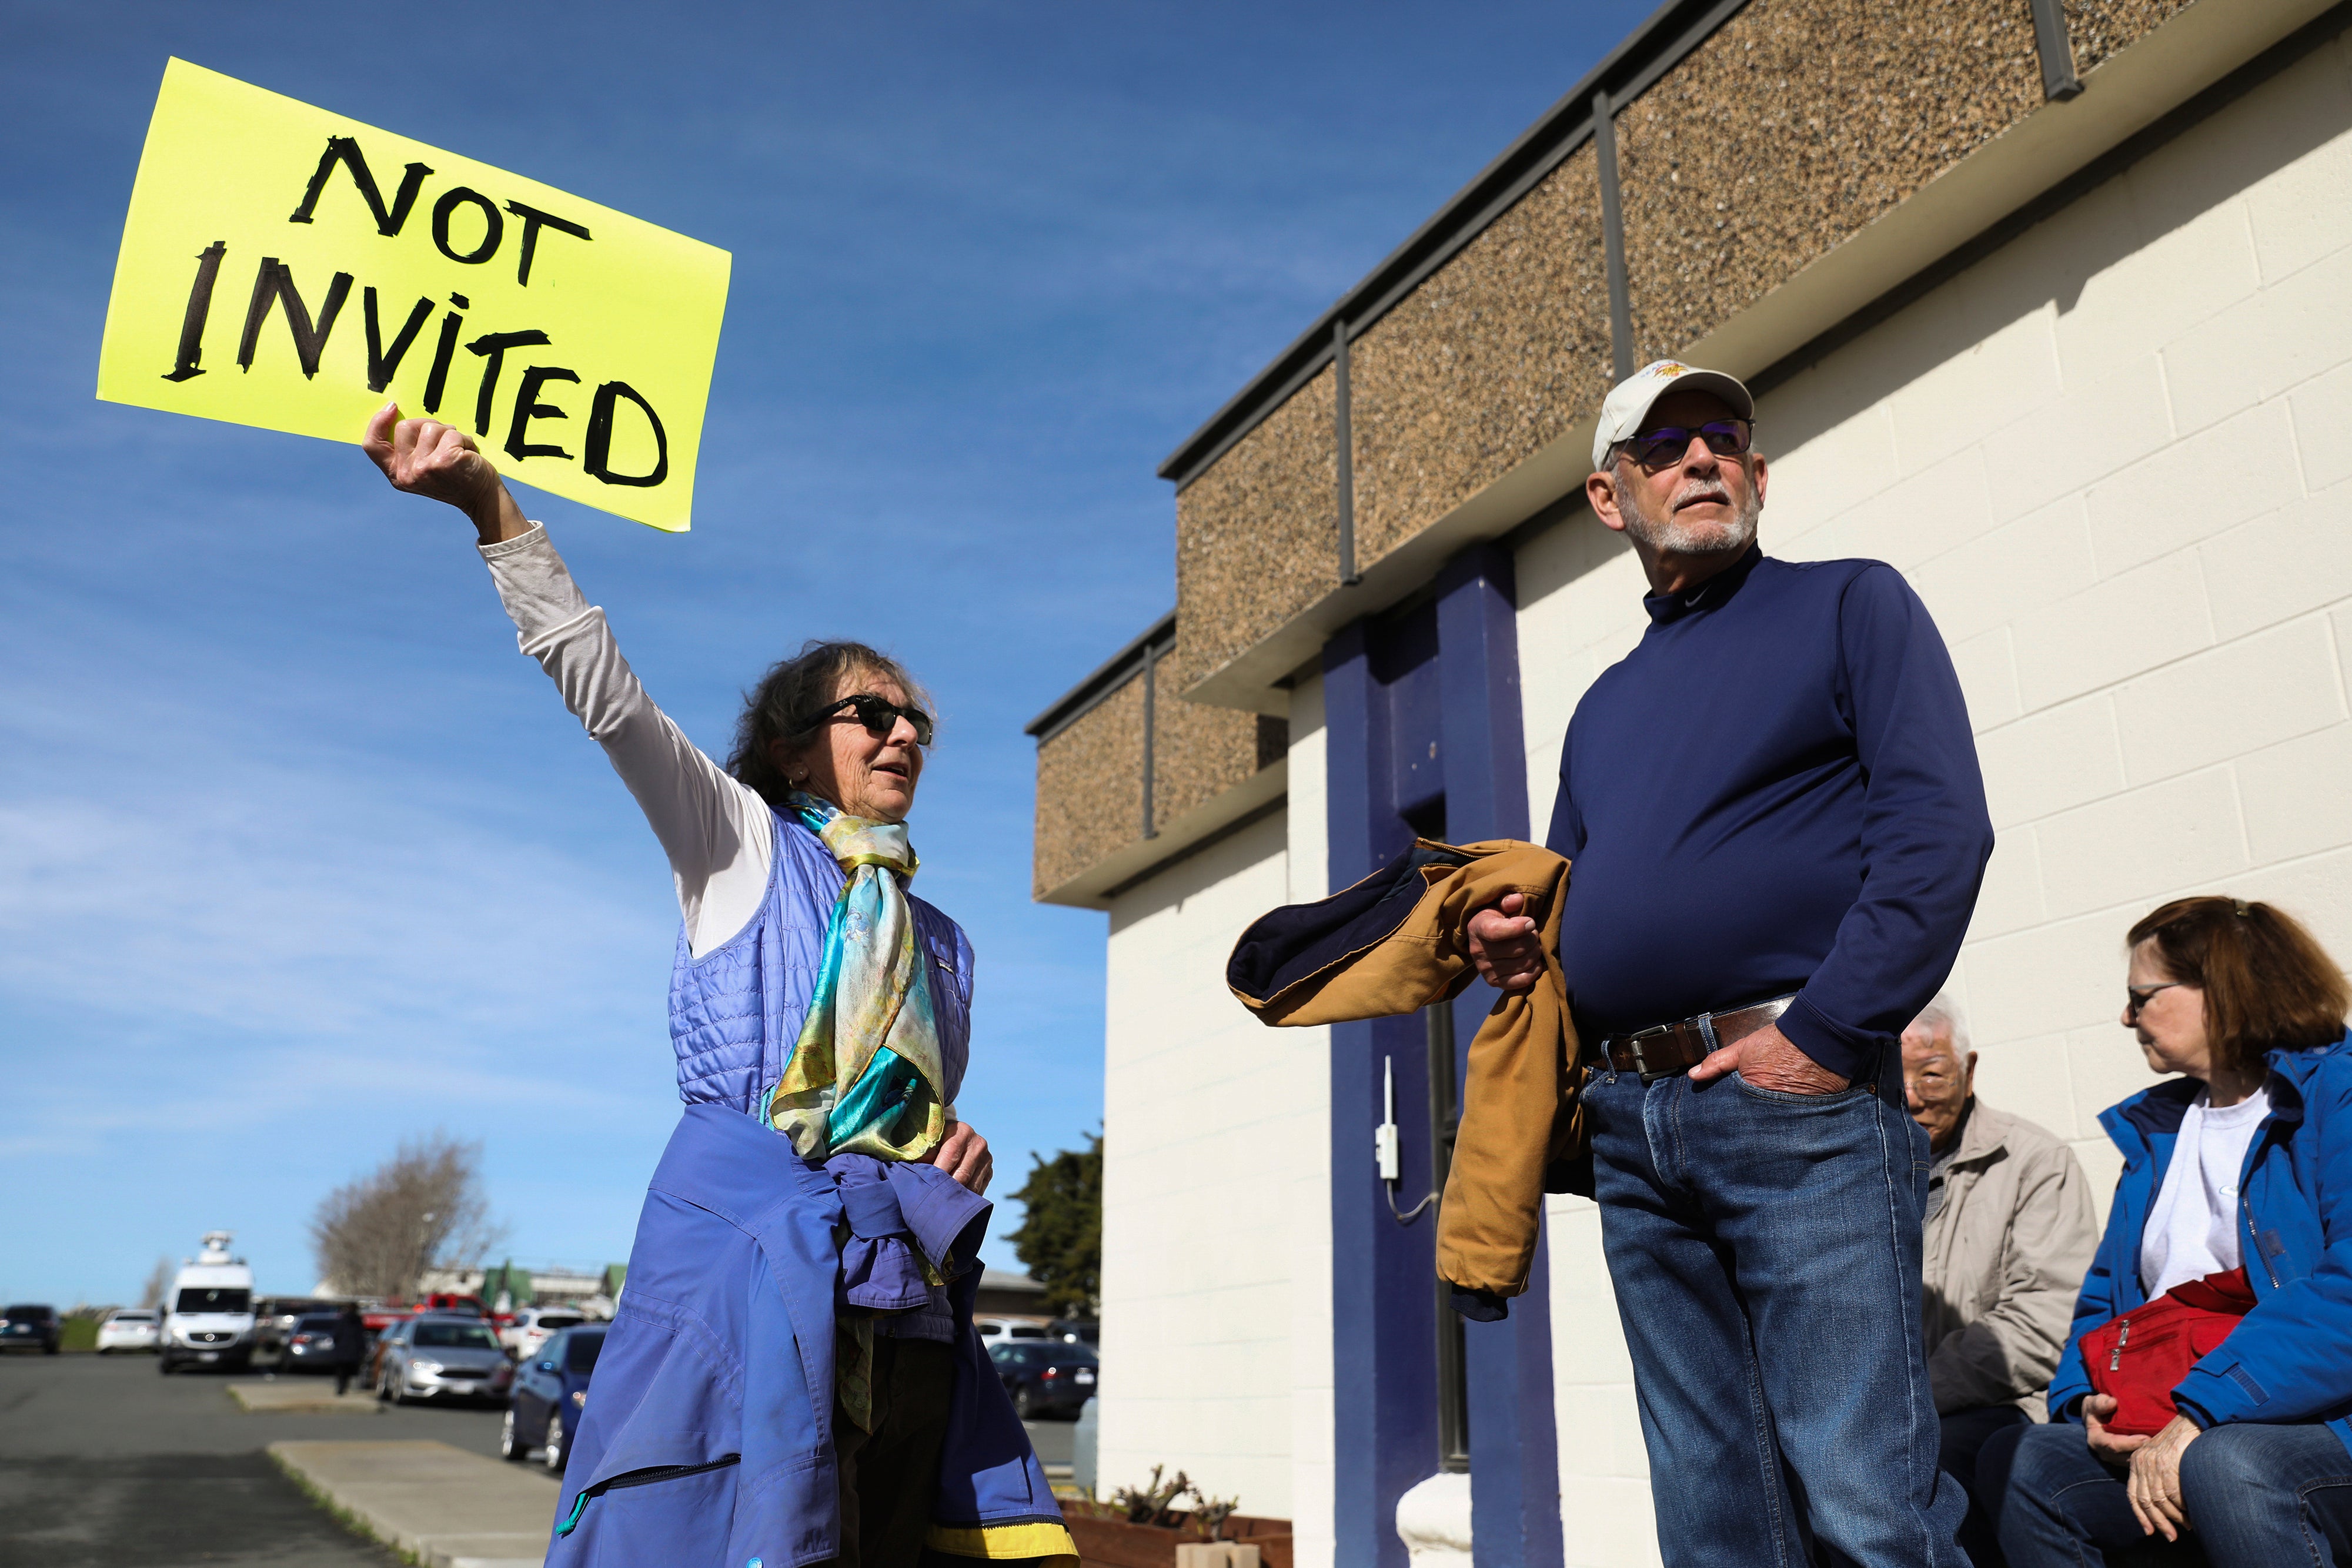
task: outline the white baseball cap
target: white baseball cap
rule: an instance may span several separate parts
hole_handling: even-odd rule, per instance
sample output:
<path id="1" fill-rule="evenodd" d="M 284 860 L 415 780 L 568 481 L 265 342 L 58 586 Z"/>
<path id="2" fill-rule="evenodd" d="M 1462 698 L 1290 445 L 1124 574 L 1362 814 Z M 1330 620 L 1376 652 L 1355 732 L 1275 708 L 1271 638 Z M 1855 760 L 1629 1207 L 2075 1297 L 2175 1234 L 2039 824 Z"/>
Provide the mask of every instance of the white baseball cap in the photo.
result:
<path id="1" fill-rule="evenodd" d="M 1604 401 L 1594 439 L 1593 465 L 1596 471 L 1608 468 L 1610 451 L 1614 445 L 1637 434 L 1655 400 L 1671 391 L 1709 392 L 1723 399 L 1741 419 L 1754 419 L 1753 397 L 1738 380 L 1724 372 L 1694 367 L 1671 361 L 1654 361 L 1615 385 Z"/>

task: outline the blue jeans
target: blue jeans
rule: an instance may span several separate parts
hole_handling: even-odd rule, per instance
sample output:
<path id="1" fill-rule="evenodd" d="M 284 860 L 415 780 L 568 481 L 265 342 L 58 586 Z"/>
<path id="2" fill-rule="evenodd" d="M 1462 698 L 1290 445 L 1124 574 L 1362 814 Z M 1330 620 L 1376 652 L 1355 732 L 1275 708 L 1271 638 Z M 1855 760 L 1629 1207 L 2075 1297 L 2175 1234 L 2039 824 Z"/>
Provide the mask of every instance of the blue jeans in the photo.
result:
<path id="1" fill-rule="evenodd" d="M 2216 1568 L 2335 1568 L 2352 1564 L 2352 1452 L 2324 1425 L 2226 1424 L 2199 1436 L 2182 1455 L 2181 1490 L 2192 1529 L 2178 1544 L 2144 1533 L 2128 1503 L 2125 1473 L 2108 1469 L 2090 1450 L 2081 1426 L 2057 1422 L 1995 1437 L 1987 1443 L 1977 1466 L 1980 1495 L 1994 1512 L 2000 1544 L 2012 1568 L 2095 1568 L 2112 1560 L 2187 1564 L 2207 1560 Z"/>
<path id="2" fill-rule="evenodd" d="M 1943 1469 L 1959 1482 L 1970 1503 L 1958 1535 L 1958 1542 L 1975 1568 L 1999 1568 L 2001 1561 L 1986 1497 L 1978 1481 L 1979 1457 L 1990 1438 L 2003 1430 L 2032 1425 L 2031 1417 L 2015 1404 L 1969 1408 L 1946 1414 L 1940 1419 L 1940 1463 Z"/>
<path id="3" fill-rule="evenodd" d="M 1644 1085 L 1638 1074 L 1601 1071 L 1586 1084 L 1604 1248 L 1633 1363 L 1664 1563 L 1801 1567 L 1817 1559 L 1878 1568 L 1941 1568 L 1966 1563 L 1954 1537 L 1967 1503 L 1958 1483 L 1938 1470 L 1939 1429 L 1924 1362 L 1920 1312 L 1921 1221 L 1929 1157 L 1927 1136 L 1905 1111 L 1900 1061 L 1888 1053 L 1874 1082 L 1821 1097 L 1752 1088 L 1736 1074 L 1700 1086 L 1679 1075 Z"/>

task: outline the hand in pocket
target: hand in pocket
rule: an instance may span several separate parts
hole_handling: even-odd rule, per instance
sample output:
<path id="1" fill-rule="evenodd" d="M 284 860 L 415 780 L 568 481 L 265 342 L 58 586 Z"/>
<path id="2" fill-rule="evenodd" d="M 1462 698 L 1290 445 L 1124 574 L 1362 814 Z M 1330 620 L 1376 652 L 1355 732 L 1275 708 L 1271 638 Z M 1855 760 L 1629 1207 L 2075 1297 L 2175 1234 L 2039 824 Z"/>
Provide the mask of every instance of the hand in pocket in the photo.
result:
<path id="1" fill-rule="evenodd" d="M 1807 1095 L 1827 1095 L 1849 1088 L 1851 1082 L 1822 1067 L 1793 1044 L 1776 1026 L 1769 1024 L 1714 1052 L 1688 1073 L 1694 1082 L 1705 1082 L 1736 1071 L 1750 1086 L 1782 1092 Z"/>

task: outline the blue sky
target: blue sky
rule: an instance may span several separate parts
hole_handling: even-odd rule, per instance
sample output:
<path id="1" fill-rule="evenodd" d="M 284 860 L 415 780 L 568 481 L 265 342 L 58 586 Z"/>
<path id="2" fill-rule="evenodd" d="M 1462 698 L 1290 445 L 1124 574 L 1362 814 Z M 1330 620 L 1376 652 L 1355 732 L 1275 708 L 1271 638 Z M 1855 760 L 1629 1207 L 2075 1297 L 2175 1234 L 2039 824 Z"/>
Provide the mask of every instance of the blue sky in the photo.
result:
<path id="1" fill-rule="evenodd" d="M 933 686 L 945 720 L 913 822 L 925 893 L 971 930 L 982 957 L 966 1116 L 994 1142 L 1003 1189 L 1099 1120 L 1103 917 L 1028 903 L 1034 754 L 1021 725 L 1172 601 L 1172 498 L 1152 470 L 1164 454 L 1640 21 L 1637 5 L 1148 4 L 381 7 L 7 5 L 0 19 L 0 1297 L 125 1300 L 155 1259 L 229 1227 L 271 1290 L 309 1287 L 308 1218 L 324 1192 L 434 1128 L 483 1141 L 489 1195 L 517 1260 L 595 1263 L 625 1257 L 643 1186 L 677 1113 L 663 1005 L 677 918 L 665 867 L 631 800 L 514 641 L 457 514 L 388 492 L 354 448 L 96 402 L 91 392 L 115 248 L 152 95 L 172 54 L 545 182 L 731 250 L 734 269 L 690 535 L 673 538 L 525 490 L 653 694 L 708 750 L 724 747 L 743 685 L 807 635 L 858 635 L 893 648 Z"/>

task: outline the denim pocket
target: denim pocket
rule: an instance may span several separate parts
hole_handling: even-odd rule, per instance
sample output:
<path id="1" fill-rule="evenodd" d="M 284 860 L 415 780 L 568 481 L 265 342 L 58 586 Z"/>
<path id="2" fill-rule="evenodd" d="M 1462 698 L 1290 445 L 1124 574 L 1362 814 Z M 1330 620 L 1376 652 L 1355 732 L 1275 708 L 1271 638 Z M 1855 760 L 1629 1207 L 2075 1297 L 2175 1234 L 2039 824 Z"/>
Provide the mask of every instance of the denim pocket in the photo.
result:
<path id="1" fill-rule="evenodd" d="M 1730 1075 L 1732 1081 L 1747 1095 L 1761 1101 L 1801 1106 L 1812 1106 L 1843 1104 L 1858 1096 L 1872 1096 L 1874 1092 L 1874 1084 L 1853 1082 L 1844 1089 L 1818 1094 L 1795 1092 L 1765 1088 L 1749 1082 L 1736 1069 Z"/>

